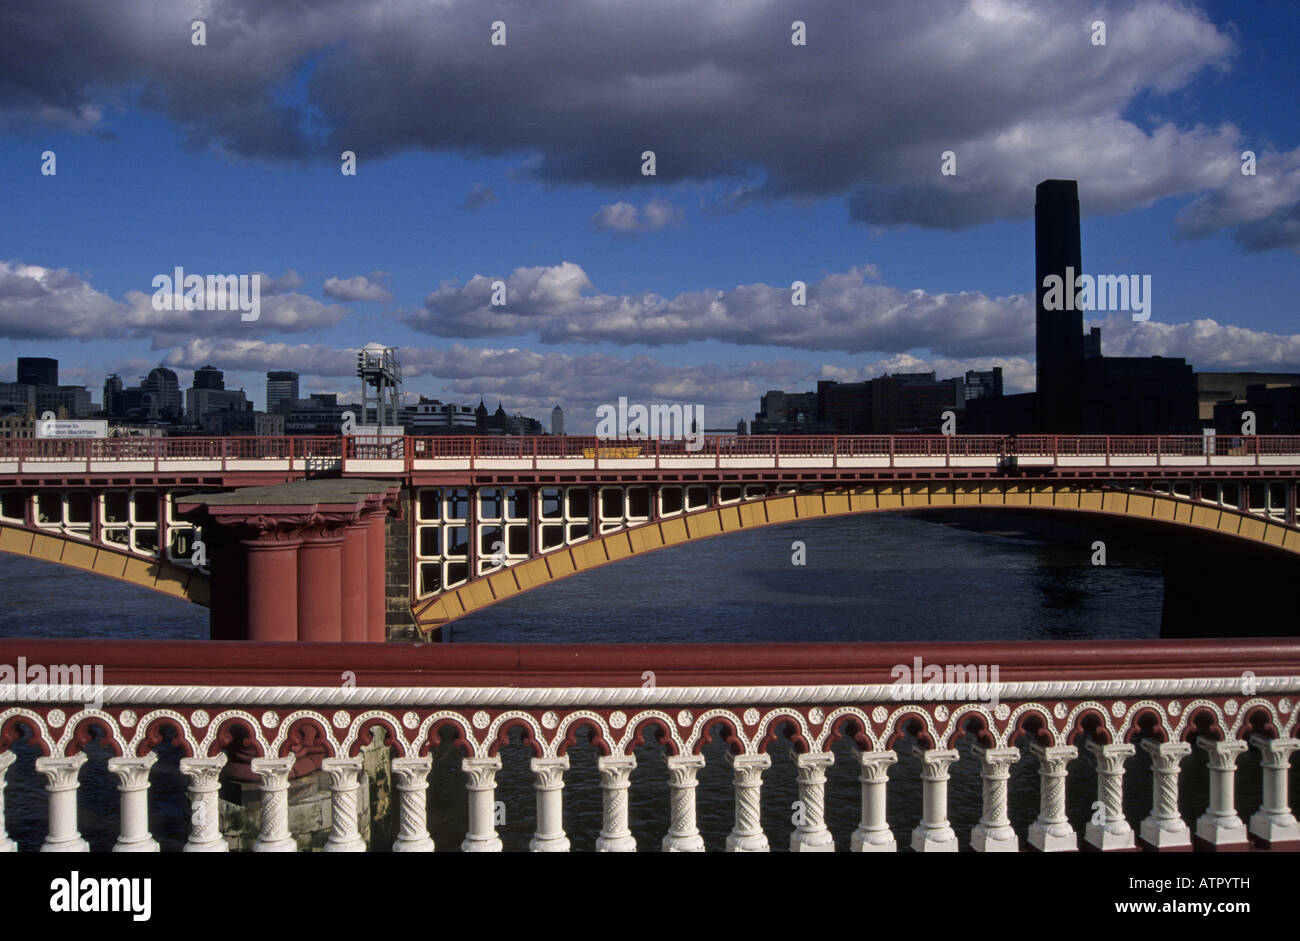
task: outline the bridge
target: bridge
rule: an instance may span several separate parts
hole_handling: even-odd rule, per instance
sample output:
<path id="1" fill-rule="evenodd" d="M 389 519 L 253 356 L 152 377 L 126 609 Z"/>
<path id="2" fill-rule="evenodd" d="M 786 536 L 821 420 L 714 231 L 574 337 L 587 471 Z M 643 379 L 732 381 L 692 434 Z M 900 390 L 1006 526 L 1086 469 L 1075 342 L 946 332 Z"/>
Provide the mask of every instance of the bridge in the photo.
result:
<path id="1" fill-rule="evenodd" d="M 5 442 L 0 449 L 0 549 L 59 562 L 211 605 L 213 642 L 0 640 L 0 849 L 156 851 L 434 850 L 456 845 L 465 851 L 533 850 L 796 851 L 1212 851 L 1300 849 L 1287 778 L 1299 743 L 1300 641 L 1253 639 L 870 645 L 392 645 L 411 620 L 429 637 L 460 616 L 550 581 L 652 550 L 765 526 L 861 512 L 998 512 L 1122 522 L 1191 544 L 1202 538 L 1227 549 L 1213 565 L 1256 552 L 1295 571 L 1300 437 L 956 437 L 712 437 L 692 453 L 681 442 L 454 438 L 131 439 Z M 48 812 L 5 833 L 4 788 L 30 787 L 43 779 Z M 83 779 L 115 779 L 121 809 L 88 825 L 77 810 Z M 149 832 L 163 805 L 150 793 L 163 768 L 188 782 L 185 810 Z M 697 814 L 697 800 L 731 807 L 725 830 Z M 1240 611 L 1222 629 L 1254 632 L 1261 619 Z M 1032 813 L 1010 799 L 1036 781 Z M 1135 816 L 1127 793 L 1150 809 Z"/>
<path id="2" fill-rule="evenodd" d="M 1299 551 L 1300 436 L 784 436 L 709 436 L 694 452 L 675 440 L 602 440 L 580 437 L 339 437 L 24 440 L 0 442 L 0 550 L 70 565 L 210 606 L 213 639 L 379 641 L 420 632 L 430 638 L 462 616 L 558 579 L 660 548 L 766 526 L 851 513 L 986 510 L 1130 521 L 1152 531 L 1210 540 L 1224 566 L 1240 555 L 1288 571 Z"/>

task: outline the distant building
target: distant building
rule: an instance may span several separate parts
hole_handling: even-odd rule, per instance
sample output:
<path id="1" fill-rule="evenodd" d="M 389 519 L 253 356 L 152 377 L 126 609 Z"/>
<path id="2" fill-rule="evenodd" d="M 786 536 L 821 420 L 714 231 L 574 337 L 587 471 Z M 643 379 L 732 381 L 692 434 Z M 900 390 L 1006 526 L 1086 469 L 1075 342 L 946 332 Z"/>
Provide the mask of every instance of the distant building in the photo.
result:
<path id="1" fill-rule="evenodd" d="M 562 409 L 557 403 L 552 410 L 551 417 L 551 434 L 555 436 L 565 435 L 564 414 Z"/>
<path id="2" fill-rule="evenodd" d="M 291 371 L 272 371 L 267 373 L 266 388 L 266 411 L 270 413 L 279 412 L 292 406 L 299 401 L 299 374 Z"/>
<path id="3" fill-rule="evenodd" d="M 193 388 L 203 390 L 224 390 L 224 375 L 222 371 L 210 365 L 195 370 L 193 381 Z"/>
<path id="4" fill-rule="evenodd" d="M 1220 427 L 1218 405 L 1232 406 L 1236 402 L 1244 410 L 1249 386 L 1271 386 L 1275 387 L 1300 386 L 1300 374 L 1291 373 L 1235 372 L 1203 372 L 1196 374 L 1198 418 L 1206 425 L 1213 423 L 1216 428 Z M 1238 419 L 1236 432 L 1240 433 L 1240 423 Z"/>
<path id="5" fill-rule="evenodd" d="M 469 435 L 476 431 L 476 417 L 473 407 L 466 405 L 458 405 L 420 396 L 416 405 L 409 410 L 405 423 L 408 435 L 456 434 Z"/>
<path id="6" fill-rule="evenodd" d="M 1003 396 L 1003 374 L 1002 367 L 996 367 L 987 371 L 968 370 L 964 376 L 965 393 L 964 397 L 967 402 L 978 398 L 999 397 Z"/>
<path id="7" fill-rule="evenodd" d="M 37 386 L 58 386 L 58 361 L 52 358 L 36 357 L 17 357 L 16 379 L 17 383 Z"/>
<path id="8" fill-rule="evenodd" d="M 243 389 L 229 390 L 217 388 L 194 388 L 186 391 L 186 419 L 189 423 L 203 426 L 205 429 L 211 427 L 211 418 L 217 414 L 227 412 L 251 412 L 251 404 L 247 399 Z"/>
<path id="9" fill-rule="evenodd" d="M 122 380 L 115 373 L 106 378 L 103 389 L 103 397 L 102 410 L 105 415 L 111 417 L 124 415 L 124 386 Z"/>
<path id="10" fill-rule="evenodd" d="M 356 418 L 360 413 L 360 406 L 355 404 L 339 405 L 337 393 L 312 395 L 305 399 L 298 399 L 291 403 L 281 403 L 279 413 L 285 416 L 284 433 L 290 435 L 312 435 L 329 436 L 342 434 L 343 412 L 352 411 Z"/>
<path id="11" fill-rule="evenodd" d="M 34 403 L 36 411 L 40 414 L 49 411 L 57 413 L 61 411 L 71 418 L 84 418 L 92 414 L 92 402 L 89 390 L 83 386 L 61 385 L 35 385 L 34 390 Z"/>
<path id="12" fill-rule="evenodd" d="M 234 435 L 239 436 L 276 437 L 285 435 L 286 417 L 283 413 L 268 414 L 264 412 L 231 410 L 213 413 L 208 419 L 212 433 L 222 436 Z"/>
<path id="13" fill-rule="evenodd" d="M 35 409 L 35 386 L 29 384 L 0 382 L 0 412 L 13 411 L 25 413 L 28 408 Z"/>
<path id="14" fill-rule="evenodd" d="M 35 437 L 35 431 L 36 413 L 33 405 L 29 405 L 21 412 L 15 412 L 0 417 L 0 439 L 31 439 Z"/>
<path id="15" fill-rule="evenodd" d="M 1247 411 L 1253 413 L 1255 434 L 1300 434 L 1300 383 L 1268 382 L 1248 385 L 1242 398 L 1222 401 L 1214 405 L 1213 420 L 1215 431 L 1220 434 L 1233 435 L 1242 434 Z"/>

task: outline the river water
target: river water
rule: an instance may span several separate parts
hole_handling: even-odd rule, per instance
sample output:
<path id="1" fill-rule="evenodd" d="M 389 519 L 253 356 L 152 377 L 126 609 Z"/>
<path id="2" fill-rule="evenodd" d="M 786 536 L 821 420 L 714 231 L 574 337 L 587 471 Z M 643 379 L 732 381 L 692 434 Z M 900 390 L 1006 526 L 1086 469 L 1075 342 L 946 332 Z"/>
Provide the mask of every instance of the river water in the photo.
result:
<path id="1" fill-rule="evenodd" d="M 452 642 L 667 642 L 1045 640 L 1158 637 L 1164 585 L 1158 560 L 1112 548 L 1106 565 L 1092 565 L 1092 542 L 1081 536 L 1049 545 L 1013 530 L 976 531 L 900 515 L 879 514 L 824 519 L 756 530 L 654 552 L 549 585 L 456 622 Z M 133 586 L 24 558 L 0 554 L 0 637 L 206 638 L 207 611 Z M 631 826 L 642 849 L 658 848 L 668 821 L 667 774 L 656 745 L 640 748 L 630 796 Z M 466 804 L 458 755 L 439 747 L 430 779 L 429 828 L 440 849 L 455 849 L 466 830 Z M 44 835 L 44 778 L 34 771 L 34 751 L 19 742 L 7 792 L 9 831 L 24 849 L 36 849 Z M 590 850 L 600 829 L 600 795 L 593 747 L 579 743 L 566 778 L 565 823 L 575 849 Z M 108 849 L 117 830 L 117 796 L 104 749 L 92 747 L 80 795 L 83 833 L 96 849 Z M 497 794 L 508 810 L 501 833 L 507 849 L 525 849 L 534 824 L 534 797 L 524 748 L 505 747 Z M 733 820 L 732 792 L 721 741 L 707 747 L 698 792 L 699 824 L 709 849 L 720 849 Z M 763 789 L 763 823 L 775 850 L 785 850 L 797 793 L 792 754 L 778 741 Z M 166 755 L 153 772 L 151 824 L 165 848 L 178 849 L 185 837 L 184 779 L 176 768 L 176 755 Z M 921 814 L 920 763 L 905 739 L 890 773 L 888 820 L 902 846 Z M 857 771 L 845 745 L 840 745 L 827 784 L 827 820 L 843 850 L 859 814 Z M 950 786 L 950 816 L 964 846 L 981 811 L 979 767 L 962 739 Z M 1025 758 L 1014 766 L 1010 786 L 1012 822 L 1022 835 L 1038 811 L 1037 761 L 1025 749 Z M 1071 762 L 1067 794 L 1071 821 L 1081 833 L 1096 798 L 1095 764 L 1088 755 Z M 1139 749 L 1126 777 L 1126 814 L 1135 825 L 1151 808 L 1149 761 Z M 1198 751 L 1184 762 L 1182 810 L 1191 821 L 1207 804 L 1205 759 Z M 1260 806 L 1259 766 L 1253 750 L 1240 760 L 1238 807 L 1247 815 Z"/>

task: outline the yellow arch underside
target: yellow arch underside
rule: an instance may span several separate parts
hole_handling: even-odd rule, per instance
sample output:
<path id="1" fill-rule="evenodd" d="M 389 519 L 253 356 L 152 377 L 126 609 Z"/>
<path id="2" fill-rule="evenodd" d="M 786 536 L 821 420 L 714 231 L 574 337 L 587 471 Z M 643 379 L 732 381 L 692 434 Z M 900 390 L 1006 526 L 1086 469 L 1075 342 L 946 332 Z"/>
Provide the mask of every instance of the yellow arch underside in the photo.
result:
<path id="1" fill-rule="evenodd" d="M 208 607 L 210 603 L 209 579 L 201 574 L 166 563 L 132 556 L 104 547 L 98 547 L 86 541 L 0 524 L 0 551 L 31 557 L 111 577 Z"/>
<path id="2" fill-rule="evenodd" d="M 951 506 L 1031 507 L 1117 515 L 1179 523 L 1255 541 L 1300 554 L 1300 532 L 1264 518 L 1166 496 L 1053 483 L 919 482 L 851 487 L 806 494 L 789 494 L 698 511 L 603 535 L 569 547 L 562 548 L 412 604 L 412 612 L 420 629 L 427 631 L 534 587 L 628 557 L 725 533 L 800 520 L 883 510 Z"/>

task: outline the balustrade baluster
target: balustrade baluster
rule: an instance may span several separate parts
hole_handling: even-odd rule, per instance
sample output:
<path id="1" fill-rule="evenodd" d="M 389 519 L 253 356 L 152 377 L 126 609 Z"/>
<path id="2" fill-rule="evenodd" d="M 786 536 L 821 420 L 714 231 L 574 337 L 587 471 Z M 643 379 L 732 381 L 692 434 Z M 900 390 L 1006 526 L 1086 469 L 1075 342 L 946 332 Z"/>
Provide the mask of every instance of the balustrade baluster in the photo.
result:
<path id="1" fill-rule="evenodd" d="M 628 825 L 628 793 L 630 786 L 630 774 L 637 764 L 635 755 L 612 755 L 598 757 L 597 765 L 601 778 L 603 821 L 602 831 L 596 842 L 596 849 L 600 852 L 635 852 L 637 847 Z"/>
<path id="2" fill-rule="evenodd" d="M 1010 775 L 1010 767 L 1021 758 L 1020 749 L 1012 747 L 1000 748 L 988 748 L 978 743 L 973 746 L 972 753 L 980 762 L 983 793 L 982 815 L 980 821 L 972 830 L 972 847 L 979 852 L 1019 852 L 1019 841 L 1007 815 L 1007 785 Z"/>
<path id="3" fill-rule="evenodd" d="M 1157 849 L 1182 848 L 1191 846 L 1189 829 L 1178 811 L 1178 780 L 1181 760 L 1192 752 L 1188 742 L 1171 742 L 1161 743 L 1149 738 L 1142 741 L 1142 748 L 1151 756 L 1153 775 L 1153 810 L 1140 824 L 1139 835 L 1143 841 Z"/>
<path id="4" fill-rule="evenodd" d="M 288 778 L 296 759 L 292 755 L 281 758 L 253 758 L 250 762 L 250 768 L 261 780 L 260 794 L 261 814 L 260 833 L 253 846 L 253 852 L 296 852 L 298 846 L 290 833 L 288 825 Z"/>
<path id="5" fill-rule="evenodd" d="M 150 770 L 157 761 L 157 753 L 151 752 L 142 757 L 113 757 L 108 760 L 108 769 L 118 777 L 118 789 L 120 793 L 120 835 L 113 848 L 112 852 L 159 852 L 160 846 L 151 836 L 148 826 L 148 798 Z"/>
<path id="6" fill-rule="evenodd" d="M 1096 757 L 1097 767 L 1098 801 L 1101 805 L 1093 815 L 1085 827 L 1084 841 L 1097 849 L 1107 851 L 1136 849 L 1134 834 L 1123 813 L 1123 780 L 1126 760 L 1137 752 L 1132 743 L 1102 744 L 1089 739 L 1084 746 Z"/>
<path id="7" fill-rule="evenodd" d="M 89 845 L 82 837 L 78 828 L 77 794 L 79 786 L 78 772 L 88 759 L 83 751 L 68 757 L 40 757 L 36 759 L 36 770 L 47 777 L 48 807 L 48 834 L 41 848 L 40 852 L 89 852 Z"/>
<path id="8" fill-rule="evenodd" d="M 531 758 L 530 767 L 534 775 L 534 786 L 536 794 L 537 821 L 535 834 L 528 846 L 531 852 L 569 852 L 570 843 L 564 831 L 562 817 L 563 776 L 570 766 L 568 755 L 559 757 Z"/>
<path id="9" fill-rule="evenodd" d="M 1040 813 L 1029 829 L 1028 840 L 1031 845 L 1043 852 L 1073 851 L 1078 849 L 1077 835 L 1067 817 L 1065 807 L 1065 784 L 1067 773 L 1067 763 L 1078 756 L 1077 748 L 1073 745 L 1061 746 L 1045 746 L 1035 743 L 1030 746 L 1030 751 L 1039 760 L 1040 794 Z"/>
<path id="10" fill-rule="evenodd" d="M 835 756 L 830 752 L 798 754 L 796 760 L 799 793 L 802 804 L 802 821 L 790 836 L 790 852 L 834 852 L 834 840 L 824 821 L 824 806 L 826 770 L 834 764 Z"/>
<path id="11" fill-rule="evenodd" d="M 16 760 L 15 754 L 11 751 L 0 752 L 0 853 L 17 852 L 17 844 L 8 836 L 5 820 L 5 805 L 4 798 L 8 769 Z"/>
<path id="12" fill-rule="evenodd" d="M 434 852 L 435 845 L 427 830 L 427 801 L 428 775 L 432 767 L 432 756 L 395 758 L 392 762 L 392 769 L 399 795 L 399 833 L 393 844 L 393 852 Z"/>
<path id="13" fill-rule="evenodd" d="M 1207 752 L 1210 780 L 1208 809 L 1196 822 L 1196 836 L 1218 848 L 1246 847 L 1249 843 L 1245 825 L 1235 811 L 1235 777 L 1237 757 L 1248 749 L 1248 744 L 1241 740 L 1216 741 L 1200 735 L 1196 744 Z"/>
<path id="14" fill-rule="evenodd" d="M 469 798 L 468 831 L 460 849 L 465 852 L 502 852 L 503 845 L 495 829 L 495 803 L 493 799 L 496 787 L 496 774 L 502 767 L 502 759 L 498 756 L 467 758 L 462 760 L 462 768 L 467 776 L 466 786 Z"/>
<path id="15" fill-rule="evenodd" d="M 956 749 L 930 749 L 922 753 L 923 811 L 921 823 L 911 832 L 911 848 L 917 852 L 956 852 L 958 848 L 956 835 L 947 818 L 947 783 L 950 777 L 948 767 L 960 757 Z"/>
<path id="16" fill-rule="evenodd" d="M 1261 752 L 1263 799 L 1260 809 L 1251 818 L 1248 832 L 1270 844 L 1300 842 L 1300 825 L 1289 807 L 1287 775 L 1291 756 L 1300 746 L 1300 738 L 1270 738 L 1252 733 L 1249 743 Z"/>
<path id="17" fill-rule="evenodd" d="M 852 852 L 895 852 L 897 847 L 896 841 L 886 822 L 886 791 L 888 767 L 898 761 L 897 753 L 891 750 L 866 752 L 853 748 L 853 757 L 860 767 L 861 801 L 861 812 L 860 823 L 852 835 L 850 847 Z"/>
<path id="18" fill-rule="evenodd" d="M 323 852 L 365 852 L 366 845 L 359 832 L 358 810 L 361 783 L 362 761 L 360 757 L 322 759 L 321 768 L 329 777 L 329 786 L 331 793 L 331 829 L 323 848 Z"/>
<path id="19" fill-rule="evenodd" d="M 770 850 L 768 840 L 761 827 L 761 786 L 762 772 L 771 766 L 771 758 L 769 754 L 737 755 L 728 751 L 727 761 L 733 772 L 733 783 L 735 795 L 735 821 L 731 832 L 726 839 L 726 852 L 766 852 Z"/>
<path id="20" fill-rule="evenodd" d="M 705 848 L 696 824 L 696 812 L 695 793 L 698 771 L 705 766 L 704 756 L 692 755 L 665 756 L 669 777 L 668 783 L 670 791 L 670 823 L 668 832 L 662 843 L 662 852 L 702 852 Z"/>
<path id="21" fill-rule="evenodd" d="M 220 770 L 227 764 L 227 756 L 223 753 L 211 758 L 182 758 L 179 763 L 179 770 L 191 779 L 187 797 L 191 800 L 190 836 L 183 848 L 183 852 L 228 852 L 230 847 L 219 831 L 219 804 L 218 795 Z"/>

